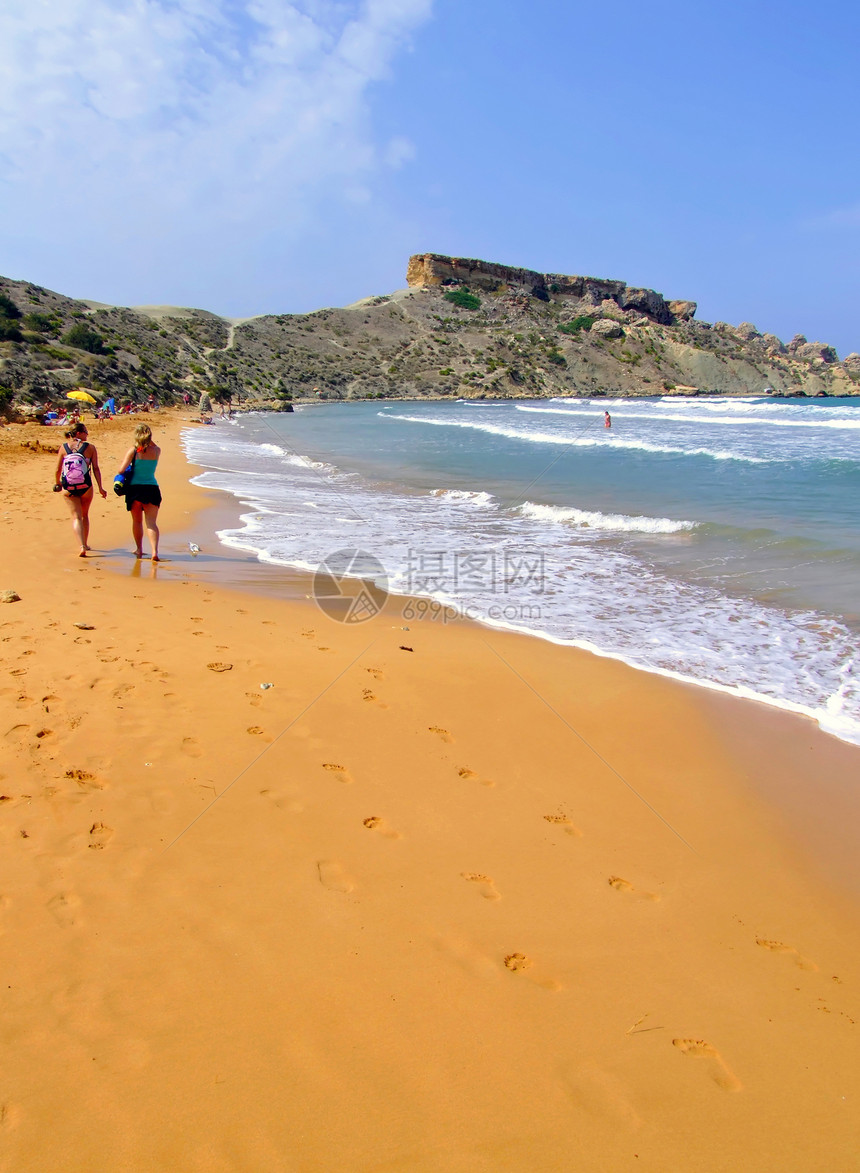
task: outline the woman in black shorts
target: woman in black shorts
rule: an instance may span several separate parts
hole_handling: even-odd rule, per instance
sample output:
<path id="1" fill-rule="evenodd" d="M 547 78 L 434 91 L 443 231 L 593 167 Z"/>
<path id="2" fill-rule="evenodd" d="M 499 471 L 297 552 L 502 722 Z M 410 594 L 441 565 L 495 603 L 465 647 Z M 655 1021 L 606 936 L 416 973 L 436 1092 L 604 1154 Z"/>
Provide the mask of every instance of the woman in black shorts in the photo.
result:
<path id="1" fill-rule="evenodd" d="M 144 524 L 151 549 L 151 559 L 154 563 L 160 560 L 158 554 L 159 531 L 156 523 L 162 496 L 155 476 L 157 463 L 161 452 L 160 447 L 153 442 L 151 430 L 147 424 L 139 424 L 135 430 L 135 446 L 127 451 L 119 472 L 124 471 L 133 462 L 131 479 L 125 493 L 126 507 L 132 514 L 132 530 L 135 543 L 135 557 L 143 558 L 142 544 Z"/>
<path id="2" fill-rule="evenodd" d="M 102 498 L 107 497 L 107 492 L 103 489 L 96 448 L 88 442 L 88 432 L 85 423 L 79 422 L 65 433 L 66 441 L 59 447 L 54 490 L 62 493 L 68 504 L 72 519 L 73 528 L 80 545 L 79 557 L 85 557 L 90 548 L 88 543 L 89 533 L 89 511 L 93 498 L 92 479 L 94 475 Z M 80 474 L 66 467 L 66 458 L 77 456 L 82 457 L 86 467 L 80 469 Z"/>

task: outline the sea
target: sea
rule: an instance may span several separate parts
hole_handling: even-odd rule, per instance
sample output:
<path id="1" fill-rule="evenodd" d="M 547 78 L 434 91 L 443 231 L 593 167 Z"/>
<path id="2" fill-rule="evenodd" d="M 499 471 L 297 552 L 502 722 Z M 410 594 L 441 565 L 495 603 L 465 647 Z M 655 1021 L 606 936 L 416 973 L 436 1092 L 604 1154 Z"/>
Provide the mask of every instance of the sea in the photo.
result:
<path id="1" fill-rule="evenodd" d="M 205 469 L 196 482 L 229 495 L 239 504 L 241 522 L 217 534 L 223 545 L 254 553 L 261 561 L 315 573 L 322 567 L 366 576 L 410 604 L 406 618 L 445 622 L 458 615 L 618 659 L 632 666 L 808 715 L 834 736 L 860 744 L 860 399 L 670 398 L 426 402 L 379 400 L 298 406 L 292 414 L 249 413 L 183 434 L 188 459 Z"/>

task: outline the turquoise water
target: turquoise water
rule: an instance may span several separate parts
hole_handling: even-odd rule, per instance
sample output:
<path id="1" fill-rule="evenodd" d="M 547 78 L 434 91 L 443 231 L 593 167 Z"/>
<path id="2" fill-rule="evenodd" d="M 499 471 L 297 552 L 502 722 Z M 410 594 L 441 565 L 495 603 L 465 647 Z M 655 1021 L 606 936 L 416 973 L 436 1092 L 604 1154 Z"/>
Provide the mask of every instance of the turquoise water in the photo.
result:
<path id="1" fill-rule="evenodd" d="M 186 435 L 189 457 L 208 469 L 201 482 L 233 494 L 248 507 L 241 528 L 220 535 L 225 544 L 253 550 L 264 560 L 312 570 L 338 548 L 361 548 L 381 560 L 394 592 L 423 595 L 481 620 L 592 649 L 642 667 L 809 713 L 831 732 L 860 742 L 860 697 L 855 660 L 860 611 L 860 400 L 666 399 L 659 400 L 417 403 L 354 403 L 301 408 L 291 415 L 253 415 Z M 607 407 L 613 427 L 603 427 Z"/>

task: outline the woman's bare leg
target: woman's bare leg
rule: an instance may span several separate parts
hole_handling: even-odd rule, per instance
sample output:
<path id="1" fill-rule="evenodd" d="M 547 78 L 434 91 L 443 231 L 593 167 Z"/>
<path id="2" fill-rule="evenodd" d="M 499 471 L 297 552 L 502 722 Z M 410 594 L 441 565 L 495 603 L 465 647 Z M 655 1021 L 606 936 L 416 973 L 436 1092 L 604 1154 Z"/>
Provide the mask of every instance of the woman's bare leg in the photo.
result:
<path id="1" fill-rule="evenodd" d="M 89 513 L 90 508 L 93 498 L 93 493 L 91 489 L 85 496 L 80 499 L 81 503 L 81 530 L 84 550 L 88 552 L 91 548 L 88 541 L 90 528 Z"/>
<path id="2" fill-rule="evenodd" d="M 159 507 L 155 505 L 144 505 L 143 510 L 145 518 L 146 530 L 150 544 L 152 561 L 159 561 L 158 550 L 159 536 L 159 531 L 156 523 Z"/>
<path id="3" fill-rule="evenodd" d="M 139 558 L 143 556 L 142 546 L 143 534 L 143 507 L 140 502 L 134 501 L 132 505 L 131 513 L 132 517 L 132 530 L 135 547 L 135 556 Z"/>
<path id="4" fill-rule="evenodd" d="M 84 507 L 85 502 L 87 512 L 92 499 L 92 491 L 89 491 L 83 498 L 64 494 L 72 517 L 72 524 L 75 535 L 80 545 L 79 557 L 85 557 L 88 548 L 87 541 L 89 529 L 88 519 Z"/>

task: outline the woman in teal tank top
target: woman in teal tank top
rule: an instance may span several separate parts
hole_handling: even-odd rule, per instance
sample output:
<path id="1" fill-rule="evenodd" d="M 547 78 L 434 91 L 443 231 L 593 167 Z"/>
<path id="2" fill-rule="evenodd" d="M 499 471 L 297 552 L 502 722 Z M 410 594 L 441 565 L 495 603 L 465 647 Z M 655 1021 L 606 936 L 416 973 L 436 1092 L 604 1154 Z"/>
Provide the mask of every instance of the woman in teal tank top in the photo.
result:
<path id="1" fill-rule="evenodd" d="M 124 456 L 120 472 L 132 465 L 132 475 L 125 493 L 126 507 L 132 514 L 132 531 L 135 544 L 135 557 L 143 558 L 142 544 L 144 527 L 151 547 L 151 558 L 153 562 L 159 561 L 158 551 L 159 533 L 157 525 L 157 517 L 162 498 L 156 478 L 156 466 L 162 450 L 153 442 L 151 430 L 147 424 L 139 424 L 135 430 L 135 444 Z"/>

